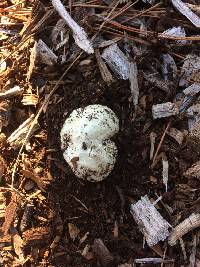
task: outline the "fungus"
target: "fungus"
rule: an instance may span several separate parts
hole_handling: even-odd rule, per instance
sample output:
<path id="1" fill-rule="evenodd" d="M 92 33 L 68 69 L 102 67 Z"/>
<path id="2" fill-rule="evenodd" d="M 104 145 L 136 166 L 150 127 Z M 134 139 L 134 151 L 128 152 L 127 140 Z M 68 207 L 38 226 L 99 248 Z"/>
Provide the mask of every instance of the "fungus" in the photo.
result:
<path id="1" fill-rule="evenodd" d="M 105 106 L 94 104 L 96 105 L 90 105 L 84 108 L 79 108 L 73 111 L 64 123 L 61 133 L 61 146 L 64 158 L 71 168 L 76 176 L 83 179 L 93 182 L 102 181 L 109 175 L 113 168 L 116 161 L 117 153 L 117 148 L 114 142 L 109 139 L 119 131 L 119 120 L 113 111 L 109 108 Z"/>

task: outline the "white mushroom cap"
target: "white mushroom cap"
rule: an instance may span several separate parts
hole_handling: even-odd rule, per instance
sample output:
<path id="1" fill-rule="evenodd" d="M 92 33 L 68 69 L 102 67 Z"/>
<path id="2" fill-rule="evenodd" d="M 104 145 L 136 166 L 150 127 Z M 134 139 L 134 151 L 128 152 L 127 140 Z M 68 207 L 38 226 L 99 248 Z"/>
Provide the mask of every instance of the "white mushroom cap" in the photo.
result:
<path id="1" fill-rule="evenodd" d="M 103 180 L 109 175 L 113 168 L 116 161 L 117 152 L 117 148 L 114 142 L 109 139 L 110 138 L 119 131 L 119 120 L 113 111 L 108 107 L 100 105 L 90 105 L 85 108 L 81 108 L 74 110 L 66 120 L 61 131 L 61 147 L 63 151 L 63 156 L 72 169 L 76 176 L 80 178 L 95 182 Z"/>

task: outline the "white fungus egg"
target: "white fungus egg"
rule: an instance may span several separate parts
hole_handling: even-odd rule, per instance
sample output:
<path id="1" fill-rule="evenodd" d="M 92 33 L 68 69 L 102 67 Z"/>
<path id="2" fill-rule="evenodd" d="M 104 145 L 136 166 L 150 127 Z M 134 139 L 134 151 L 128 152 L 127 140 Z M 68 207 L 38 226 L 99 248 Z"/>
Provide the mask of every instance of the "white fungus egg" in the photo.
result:
<path id="1" fill-rule="evenodd" d="M 113 111 L 106 106 L 96 104 L 94 105 L 90 105 L 84 108 L 79 108 L 73 111 L 64 123 L 61 133 L 61 146 L 64 158 L 71 168 L 77 177 L 93 182 L 102 181 L 109 175 L 113 168 L 116 161 L 117 153 L 117 148 L 114 142 L 109 139 L 119 131 L 119 120 Z"/>

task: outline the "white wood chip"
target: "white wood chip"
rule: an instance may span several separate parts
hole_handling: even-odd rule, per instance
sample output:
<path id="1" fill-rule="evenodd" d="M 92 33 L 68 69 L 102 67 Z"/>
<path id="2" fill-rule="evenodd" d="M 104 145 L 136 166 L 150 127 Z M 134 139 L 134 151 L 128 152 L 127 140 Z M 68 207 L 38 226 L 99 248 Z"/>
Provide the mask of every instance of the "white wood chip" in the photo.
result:
<path id="1" fill-rule="evenodd" d="M 162 118 L 171 116 L 176 115 L 179 113 L 179 110 L 176 104 L 171 102 L 167 102 L 165 103 L 154 105 L 152 107 L 152 111 L 153 119 Z"/>
<path id="2" fill-rule="evenodd" d="M 83 28 L 78 25 L 73 19 L 67 11 L 63 5 L 60 0 L 52 0 L 52 4 L 59 14 L 65 21 L 69 27 L 70 27 L 73 32 L 73 36 L 76 43 L 79 47 L 89 54 L 93 54 L 94 52 L 94 50 L 90 41 L 86 33 Z"/>
<path id="3" fill-rule="evenodd" d="M 131 62 L 130 65 L 130 70 L 129 77 L 131 92 L 133 100 L 133 103 L 135 106 L 138 105 L 139 94 L 138 77 L 138 71 L 137 66 L 135 62 Z"/>
<path id="4" fill-rule="evenodd" d="M 109 66 L 117 75 L 120 79 L 124 79 L 125 80 L 129 79 L 130 67 L 130 63 L 126 56 L 125 55 L 119 48 L 117 44 L 112 44 L 112 45 L 104 49 L 104 50 L 101 56 L 106 62 Z"/>
<path id="5" fill-rule="evenodd" d="M 200 57 L 196 55 L 188 54 L 185 59 L 183 65 L 181 69 L 181 78 L 179 82 L 179 86 L 188 86 L 191 79 L 194 74 L 200 71 Z"/>
<path id="6" fill-rule="evenodd" d="M 200 20 L 199 16 L 194 13 L 185 3 L 180 0 L 171 0 L 173 5 L 179 12 L 190 20 L 192 24 L 196 26 L 196 27 L 200 27 Z"/>
<path id="7" fill-rule="evenodd" d="M 158 243 L 159 241 L 164 240 L 169 236 L 169 232 L 168 229 L 170 226 L 168 222 L 164 219 L 163 218 L 154 206 L 150 201 L 147 196 L 143 196 L 136 204 L 131 204 L 131 212 L 134 218 L 145 238 L 149 246 L 152 246 Z"/>
<path id="8" fill-rule="evenodd" d="M 178 239 L 179 239 L 190 231 L 200 226 L 200 214 L 196 214 L 192 213 L 188 218 L 183 221 L 178 225 L 174 228 L 170 234 L 168 241 L 168 242 L 170 246 L 174 246 L 176 243 Z"/>
<path id="9" fill-rule="evenodd" d="M 163 170 L 162 168 L 163 183 L 165 185 L 166 191 L 167 193 L 168 187 L 168 180 L 169 164 L 167 158 L 164 154 L 162 158 L 162 162 Z"/>
<path id="10" fill-rule="evenodd" d="M 2 93 L 0 93 L 0 100 L 3 99 L 7 99 L 20 94 L 24 91 L 24 89 L 18 86 L 13 86 L 15 87 L 11 88 L 8 90 Z"/>
<path id="11" fill-rule="evenodd" d="M 186 36 L 185 31 L 185 29 L 179 26 L 180 27 L 174 27 L 167 30 L 162 33 L 165 35 L 180 37 L 184 37 Z M 176 43 L 179 44 L 184 44 L 188 41 L 182 40 L 177 40 Z"/>
<path id="12" fill-rule="evenodd" d="M 195 83 L 191 85 L 182 91 L 184 92 L 183 93 L 186 95 L 193 96 L 200 92 L 200 84 L 199 83 Z"/>
<path id="13" fill-rule="evenodd" d="M 155 142 L 157 135 L 155 132 L 151 132 L 150 135 L 150 142 L 151 146 L 150 151 L 150 160 L 152 160 L 154 155 L 155 146 Z"/>
<path id="14" fill-rule="evenodd" d="M 7 141 L 11 146 L 16 147 L 20 146 L 23 142 L 29 130 L 31 124 L 32 124 L 34 117 L 34 115 L 31 115 L 28 119 L 21 124 L 10 136 L 7 140 Z M 37 123 L 35 123 L 30 133 L 29 137 L 39 128 L 39 124 Z"/>

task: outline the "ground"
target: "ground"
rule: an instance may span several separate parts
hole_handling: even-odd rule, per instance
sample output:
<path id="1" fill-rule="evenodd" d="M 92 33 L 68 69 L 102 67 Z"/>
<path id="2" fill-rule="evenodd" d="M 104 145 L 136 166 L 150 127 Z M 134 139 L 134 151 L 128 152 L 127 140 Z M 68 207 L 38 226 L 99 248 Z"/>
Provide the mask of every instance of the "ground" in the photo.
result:
<path id="1" fill-rule="evenodd" d="M 32 1 L 19 6 L 14 15 L 10 0 L 0 5 L 0 12 L 20 22 L 8 29 L 17 30 L 20 34 L 8 39 L 0 39 L 1 51 L 0 57 L 6 61 L 7 66 L 1 75 L 0 91 L 4 92 L 16 85 L 23 88 L 23 93 L 4 99 L 0 93 L 0 119 L 3 127 L 0 137 L 1 154 L 0 159 L 0 220 L 1 224 L 0 247 L 0 266 L 91 267 L 102 266 L 118 267 L 122 264 L 131 264 L 135 259 L 148 258 L 159 258 L 173 261 L 168 264 L 145 264 L 145 266 L 198 266 L 200 255 L 199 248 L 200 244 L 198 228 L 184 234 L 182 246 L 179 241 L 174 247 L 169 246 L 167 240 L 150 248 L 145 242 L 144 237 L 130 211 L 132 205 L 146 195 L 154 203 L 161 195 L 163 199 L 156 204 L 156 208 L 173 228 L 193 213 L 200 214 L 199 178 L 185 175 L 186 170 L 200 159 L 200 144 L 198 134 L 195 138 L 188 132 L 188 117 L 183 114 L 154 120 L 152 116 L 152 105 L 169 101 L 175 102 L 178 94 L 184 89 L 178 85 L 181 74 L 181 67 L 187 54 L 199 54 L 198 42 L 193 41 L 183 44 L 177 43 L 178 37 L 169 40 L 158 36 L 162 31 L 174 26 L 184 26 L 188 35 L 197 38 L 198 30 L 182 16 L 177 16 L 177 11 L 168 2 L 152 7 L 141 2 L 131 8 L 131 3 L 117 5 L 115 16 L 103 26 L 101 16 L 108 15 L 114 5 L 96 0 L 85 4 L 69 1 L 68 11 L 72 10 L 73 17 L 88 33 L 90 37 L 97 35 L 93 43 L 96 50 L 95 54 L 89 55 L 75 45 L 71 30 L 66 26 L 62 29 L 64 37 L 68 36 L 67 42 L 56 51 L 51 34 L 52 30 L 60 17 L 56 12 L 48 14 L 53 8 L 48 1 L 38 1 L 32 12 Z M 118 156 L 114 169 L 105 181 L 97 183 L 90 183 L 75 176 L 63 157 L 61 149 L 60 132 L 64 122 L 73 110 L 93 104 L 100 104 L 108 106 L 116 113 L 120 122 L 120 131 L 113 137 L 118 149 Z M 117 42 L 119 47 L 129 60 L 137 64 L 138 72 L 139 96 L 138 105 L 134 105 L 129 81 L 120 79 L 112 69 L 108 68 L 113 78 L 113 82 L 106 82 L 99 66 L 98 53 L 103 53 L 103 40 Z M 51 67 L 37 58 L 31 69 L 30 65 L 32 49 L 40 38 L 59 56 Z M 8 137 L 27 119 L 38 114 L 38 127 L 26 141 L 26 134 L 18 145 L 10 143 Z M 167 53 L 172 56 L 178 69 L 176 77 L 172 79 L 171 69 L 165 84 L 162 69 L 162 56 Z M 135 25 L 123 23 L 124 18 L 119 17 L 121 13 L 128 17 L 144 19 L 148 30 L 148 34 L 142 34 Z M 109 251 L 107 256 L 112 258 L 109 264 L 102 263 L 106 256 L 95 252 L 95 245 L 100 239 Z M 163 158 L 169 162 L 169 177 L 166 188 L 163 182 Z M 184 138 L 180 143 L 166 132 L 173 128 L 178 129 Z M 153 156 L 150 160 L 151 141 L 152 134 L 156 134 Z M 196 265 L 187 265 L 193 261 L 190 256 L 195 248 Z M 197 93 L 191 105 L 200 101 Z M 156 79 L 163 82 L 166 87 L 159 85 Z M 154 83 L 150 78 L 157 72 Z M 26 29 L 21 33 L 23 25 Z M 47 20 L 41 20 L 47 15 Z"/>

